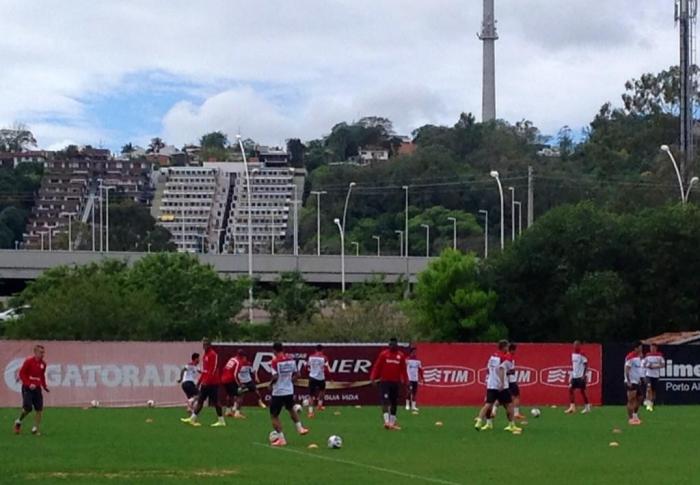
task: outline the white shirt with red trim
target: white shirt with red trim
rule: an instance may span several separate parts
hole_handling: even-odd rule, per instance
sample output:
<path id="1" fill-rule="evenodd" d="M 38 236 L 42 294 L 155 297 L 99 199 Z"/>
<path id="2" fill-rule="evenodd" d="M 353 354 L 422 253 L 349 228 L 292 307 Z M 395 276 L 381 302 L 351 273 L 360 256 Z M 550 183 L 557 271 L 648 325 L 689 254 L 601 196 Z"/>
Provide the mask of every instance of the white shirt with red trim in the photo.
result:
<path id="1" fill-rule="evenodd" d="M 663 356 L 660 352 L 651 352 L 646 355 L 645 360 L 645 373 L 647 377 L 659 378 L 661 369 L 665 366 L 665 360 Z"/>
<path id="2" fill-rule="evenodd" d="M 584 378 L 588 361 L 587 357 L 581 353 L 573 352 L 571 355 L 572 367 L 572 371 L 571 375 L 572 379 L 579 379 Z"/>
<path id="3" fill-rule="evenodd" d="M 250 383 L 252 380 L 253 371 L 252 367 L 247 359 L 241 361 L 240 366 L 238 370 L 237 379 L 239 383 L 244 384 Z"/>
<path id="4" fill-rule="evenodd" d="M 409 382 L 418 382 L 420 377 L 420 371 L 422 368 L 422 362 L 418 359 L 409 357 L 406 361 L 407 374 Z"/>
<path id="5" fill-rule="evenodd" d="M 316 352 L 308 358 L 309 373 L 309 377 L 316 380 L 325 380 L 325 371 L 328 361 L 327 357 L 321 352 Z"/>
<path id="6" fill-rule="evenodd" d="M 505 388 L 505 383 L 501 379 L 501 369 L 504 368 L 504 364 L 505 360 L 501 352 L 495 352 L 489 359 L 487 365 L 488 374 L 486 383 L 489 390 L 501 390 Z"/>
<path id="7" fill-rule="evenodd" d="M 296 370 L 296 363 L 291 355 L 284 354 L 280 354 L 271 361 L 271 372 L 273 376 L 277 376 L 277 380 L 272 385 L 272 396 L 288 396 L 294 394 L 294 385 L 293 381 Z"/>
<path id="8" fill-rule="evenodd" d="M 642 360 L 641 356 L 635 352 L 631 352 L 626 356 L 625 363 L 625 384 L 639 384 L 643 374 Z M 628 368 L 629 370 L 629 379 L 628 376 Z"/>

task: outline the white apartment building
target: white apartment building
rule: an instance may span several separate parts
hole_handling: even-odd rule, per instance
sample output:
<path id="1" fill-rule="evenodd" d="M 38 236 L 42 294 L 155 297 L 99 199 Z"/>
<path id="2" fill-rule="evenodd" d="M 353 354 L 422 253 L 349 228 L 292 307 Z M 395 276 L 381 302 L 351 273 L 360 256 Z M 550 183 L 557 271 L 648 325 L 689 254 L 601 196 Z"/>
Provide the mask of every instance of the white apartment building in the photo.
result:
<path id="1" fill-rule="evenodd" d="M 216 192 L 219 173 L 216 169 L 204 167 L 171 167 L 164 170 L 165 174 L 164 189 L 160 200 L 159 215 L 159 223 L 170 231 L 177 246 L 179 252 L 202 252 L 202 248 L 210 244 L 209 237 L 210 219 Z"/>

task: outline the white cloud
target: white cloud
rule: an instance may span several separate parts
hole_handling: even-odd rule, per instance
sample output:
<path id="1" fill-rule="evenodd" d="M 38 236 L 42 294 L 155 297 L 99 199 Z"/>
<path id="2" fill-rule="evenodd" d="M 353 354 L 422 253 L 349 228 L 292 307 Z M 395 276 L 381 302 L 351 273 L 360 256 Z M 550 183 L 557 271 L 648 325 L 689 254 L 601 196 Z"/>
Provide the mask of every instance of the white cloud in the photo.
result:
<path id="1" fill-rule="evenodd" d="M 95 96 L 130 91 L 129 76 L 140 73 L 159 73 L 149 83 L 186 84 L 188 91 L 202 96 L 199 102 L 178 102 L 164 115 L 161 135 L 173 142 L 191 141 L 212 128 L 234 133 L 240 128 L 258 140 L 274 142 L 291 136 L 316 137 L 327 131 L 334 123 L 370 114 L 387 115 L 403 133 L 425 122 L 453 124 L 462 110 L 481 114 L 481 45 L 475 35 L 481 25 L 481 0 L 296 0 L 292 2 L 262 2 L 251 0 L 158 0 L 17 2 L 0 0 L 0 56 L 3 60 L 3 73 L 0 77 L 0 125 L 22 120 L 34 127 L 43 146 L 67 139 L 83 142 L 121 144 L 132 131 L 111 118 L 99 119 L 88 109 Z M 657 71 L 677 62 L 677 35 L 674 29 L 672 2 L 640 2 L 632 0 L 580 3 L 556 0 L 496 1 L 500 39 L 497 43 L 498 115 L 512 121 L 528 117 L 546 130 L 586 124 L 604 101 L 619 99 L 625 80 L 647 71 Z"/>

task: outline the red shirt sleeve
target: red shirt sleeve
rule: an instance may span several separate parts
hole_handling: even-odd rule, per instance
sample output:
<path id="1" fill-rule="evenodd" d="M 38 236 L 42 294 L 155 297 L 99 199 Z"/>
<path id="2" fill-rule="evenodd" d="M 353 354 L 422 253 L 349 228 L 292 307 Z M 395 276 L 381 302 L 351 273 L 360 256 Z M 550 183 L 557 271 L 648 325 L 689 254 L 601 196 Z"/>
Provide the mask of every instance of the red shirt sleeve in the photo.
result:
<path id="1" fill-rule="evenodd" d="M 378 356 L 373 365 L 370 377 L 370 380 L 376 380 L 381 373 L 382 369 L 384 365 L 385 356 L 385 352 L 383 350 Z"/>
<path id="2" fill-rule="evenodd" d="M 401 371 L 401 382 L 403 383 L 407 383 L 408 381 L 407 371 L 406 358 L 405 354 L 401 353 L 401 363 L 400 367 Z"/>
<path id="3" fill-rule="evenodd" d="M 48 388 L 47 387 L 46 380 L 46 364 L 44 363 L 43 367 L 41 370 L 41 376 L 40 374 L 41 384 L 44 389 Z"/>
<path id="4" fill-rule="evenodd" d="M 23 363 L 20 369 L 19 373 L 19 377 L 21 381 L 23 386 L 29 386 L 31 382 L 29 376 L 30 372 L 29 368 L 31 364 L 31 358 L 27 358 Z"/>

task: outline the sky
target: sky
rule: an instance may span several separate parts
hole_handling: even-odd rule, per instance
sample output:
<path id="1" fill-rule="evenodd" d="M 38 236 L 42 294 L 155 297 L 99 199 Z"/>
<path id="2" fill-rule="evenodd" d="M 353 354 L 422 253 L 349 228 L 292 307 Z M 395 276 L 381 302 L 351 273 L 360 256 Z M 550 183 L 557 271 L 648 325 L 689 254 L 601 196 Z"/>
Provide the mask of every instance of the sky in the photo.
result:
<path id="1" fill-rule="evenodd" d="M 482 13 L 482 0 L 202 0 L 38 1 L 0 0 L 0 128 L 18 122 L 29 125 L 43 148 L 57 149 L 71 143 L 106 147 L 115 150 L 128 141 L 145 147 L 154 135 L 178 146 L 198 140 L 203 133 L 220 130 L 232 137 L 237 133 L 265 144 L 280 144 L 289 138 L 314 139 L 328 133 L 334 124 L 376 114 L 390 118 L 398 134 L 410 134 L 413 129 L 428 123 L 453 125 L 462 111 L 481 116 L 481 42 L 477 39 Z M 508 121 L 531 120 L 546 134 L 555 134 L 563 124 L 578 130 L 587 125 L 604 102 L 620 103 L 625 81 L 646 72 L 656 72 L 678 62 L 678 36 L 673 17 L 673 0 L 496 0 L 499 39 L 496 44 L 497 116 Z"/>

